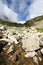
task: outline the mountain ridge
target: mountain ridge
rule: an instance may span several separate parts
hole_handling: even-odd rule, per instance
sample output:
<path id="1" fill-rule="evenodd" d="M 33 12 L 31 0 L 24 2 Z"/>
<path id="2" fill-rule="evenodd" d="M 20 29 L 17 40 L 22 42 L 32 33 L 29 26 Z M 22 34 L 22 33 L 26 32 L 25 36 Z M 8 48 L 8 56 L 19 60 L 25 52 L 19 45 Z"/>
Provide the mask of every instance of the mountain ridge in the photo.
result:
<path id="1" fill-rule="evenodd" d="M 0 24 L 2 24 L 10 26 L 17 26 L 18 27 L 29 26 L 29 27 L 35 24 L 35 23 L 40 21 L 43 20 L 43 15 L 41 16 L 39 16 L 34 18 L 30 20 L 28 20 L 24 23 L 23 24 L 21 23 L 11 22 L 7 20 L 1 20 L 0 18 Z"/>

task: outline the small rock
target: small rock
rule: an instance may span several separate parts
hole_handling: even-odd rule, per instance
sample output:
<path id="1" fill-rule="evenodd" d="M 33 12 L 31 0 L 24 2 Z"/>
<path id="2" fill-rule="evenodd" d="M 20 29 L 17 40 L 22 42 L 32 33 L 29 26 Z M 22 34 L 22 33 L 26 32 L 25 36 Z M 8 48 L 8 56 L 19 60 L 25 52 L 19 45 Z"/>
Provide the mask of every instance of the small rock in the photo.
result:
<path id="1" fill-rule="evenodd" d="M 39 59 L 40 63 L 42 60 L 42 58 L 40 56 Z"/>
<path id="2" fill-rule="evenodd" d="M 39 65 L 38 58 L 35 56 L 34 55 L 33 60 L 37 65 Z"/>
<path id="3" fill-rule="evenodd" d="M 43 36 L 41 36 L 39 41 L 41 46 L 43 46 Z"/>
<path id="4" fill-rule="evenodd" d="M 26 56 L 27 58 L 29 57 L 33 57 L 38 54 L 34 51 L 32 52 L 27 52 L 29 53 L 25 54 L 25 58 Z"/>
<path id="5" fill-rule="evenodd" d="M 14 36 L 8 35 L 8 38 L 14 42 L 16 43 L 14 44 L 18 44 L 18 43 L 15 37 Z"/>
<path id="6" fill-rule="evenodd" d="M 8 43 L 8 46 L 12 45 L 10 44 L 12 43 Z"/>
<path id="7" fill-rule="evenodd" d="M 43 49 L 42 47 L 41 52 L 43 55 Z"/>
<path id="8" fill-rule="evenodd" d="M 13 44 L 9 47 L 9 48 L 7 52 L 8 53 L 12 52 L 14 47 Z"/>

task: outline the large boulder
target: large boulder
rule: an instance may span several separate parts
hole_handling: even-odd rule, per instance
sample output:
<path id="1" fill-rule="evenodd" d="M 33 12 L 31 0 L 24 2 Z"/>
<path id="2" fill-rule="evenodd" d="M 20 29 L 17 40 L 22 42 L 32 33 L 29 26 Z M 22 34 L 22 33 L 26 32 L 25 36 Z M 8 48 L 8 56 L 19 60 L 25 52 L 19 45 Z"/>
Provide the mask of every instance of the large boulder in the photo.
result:
<path id="1" fill-rule="evenodd" d="M 27 51 L 31 51 L 38 50 L 40 48 L 39 44 L 39 40 L 37 36 L 36 35 L 32 35 L 27 38 L 29 39 L 23 39 L 22 42 L 23 46 L 22 46 L 24 50 L 25 48 L 26 53 Z"/>

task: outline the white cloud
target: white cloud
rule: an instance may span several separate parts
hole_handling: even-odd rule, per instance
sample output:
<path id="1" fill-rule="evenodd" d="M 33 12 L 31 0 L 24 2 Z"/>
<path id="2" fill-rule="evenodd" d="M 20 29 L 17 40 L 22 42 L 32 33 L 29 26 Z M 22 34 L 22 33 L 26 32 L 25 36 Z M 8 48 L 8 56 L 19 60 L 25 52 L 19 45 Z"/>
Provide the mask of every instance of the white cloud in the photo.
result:
<path id="1" fill-rule="evenodd" d="M 3 4 L 7 4 L 7 0 L 0 0 L 0 2 L 5 3 Z"/>
<path id="2" fill-rule="evenodd" d="M 25 12 L 25 8 L 27 7 L 26 0 L 25 2 L 24 0 L 20 2 L 19 5 L 19 12 Z"/>
<path id="3" fill-rule="evenodd" d="M 16 5 L 15 0 L 12 0 L 12 5 L 11 3 L 10 7 L 13 11 L 15 6 Z M 15 5 L 14 6 L 14 4 L 15 4 Z"/>
<path id="4" fill-rule="evenodd" d="M 38 16 L 43 15 L 43 0 L 33 0 L 33 2 L 30 6 L 28 10 L 29 12 L 30 18 L 33 18 Z"/>
<path id="5" fill-rule="evenodd" d="M 43 15 L 43 0 L 23 0 L 23 1 L 22 0 L 12 0 L 12 4 L 10 4 L 9 8 L 8 8 L 7 0 L 0 0 L 0 19 L 6 19 L 3 17 L 6 16 L 10 21 L 13 21 L 13 22 L 24 23 L 25 21 L 32 18 L 37 17 L 37 16 Z M 23 21 L 23 20 L 21 20 L 22 19 L 22 17 L 25 17 L 26 16 L 26 20 Z M 31 3 L 30 5 L 27 5 L 26 2 L 29 2 L 30 1 Z M 16 13 L 15 11 L 19 10 L 19 13 Z M 21 15 L 20 15 L 21 12 Z M 16 9 L 18 9 L 16 10 Z M 22 14 L 22 13 L 24 13 Z M 18 2 L 17 1 L 18 1 Z M 19 5 L 19 6 L 18 5 Z M 17 7 L 17 8 L 16 8 Z M 27 16 L 26 15 L 27 15 Z"/>
<path id="6" fill-rule="evenodd" d="M 20 22 L 16 22 L 19 23 L 24 24 L 26 22 L 24 21 L 18 21 Z"/>
<path id="7" fill-rule="evenodd" d="M 10 21 L 14 22 L 18 22 L 18 14 L 16 13 L 12 10 L 7 7 L 7 5 L 4 5 L 0 0 L 0 19 L 5 19 L 4 16 L 6 16 Z"/>
<path id="8" fill-rule="evenodd" d="M 8 17 L 10 21 L 17 22 L 18 21 L 17 16 L 18 18 L 18 14 L 14 12 L 12 11 L 14 10 L 9 9 L 6 5 L 4 8 L 4 14 Z"/>

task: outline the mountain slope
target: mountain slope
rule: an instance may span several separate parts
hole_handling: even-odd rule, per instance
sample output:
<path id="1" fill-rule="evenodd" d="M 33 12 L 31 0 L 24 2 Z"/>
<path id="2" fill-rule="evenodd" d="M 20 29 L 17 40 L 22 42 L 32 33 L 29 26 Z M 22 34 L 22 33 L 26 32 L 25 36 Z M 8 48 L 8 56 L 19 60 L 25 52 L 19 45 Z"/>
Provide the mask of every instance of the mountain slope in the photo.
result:
<path id="1" fill-rule="evenodd" d="M 35 23 L 33 27 L 38 28 L 43 28 L 43 20 L 40 21 L 36 23 Z"/>
<path id="2" fill-rule="evenodd" d="M 14 22 L 16 23 L 9 22 L 11 21 L 0 20 L 0 24 L 10 26 L 21 27 L 23 27 L 23 24 L 18 23 Z"/>
<path id="3" fill-rule="evenodd" d="M 39 16 L 39 17 L 34 18 L 30 20 L 27 20 L 26 23 L 23 24 L 26 26 L 30 26 L 28 27 L 32 26 L 35 26 L 39 24 L 40 23 L 43 27 L 43 16 Z M 42 23 L 41 24 L 41 22 L 42 22 Z"/>
<path id="4" fill-rule="evenodd" d="M 27 20 L 24 24 L 18 23 L 14 22 L 16 23 L 13 23 L 9 21 L 4 21 L 7 19 L 3 20 L 0 20 L 0 24 L 11 26 L 22 27 L 24 26 L 29 27 L 31 26 L 39 28 L 37 27 L 39 27 L 43 28 L 43 16 L 39 16 L 30 20 Z"/>

